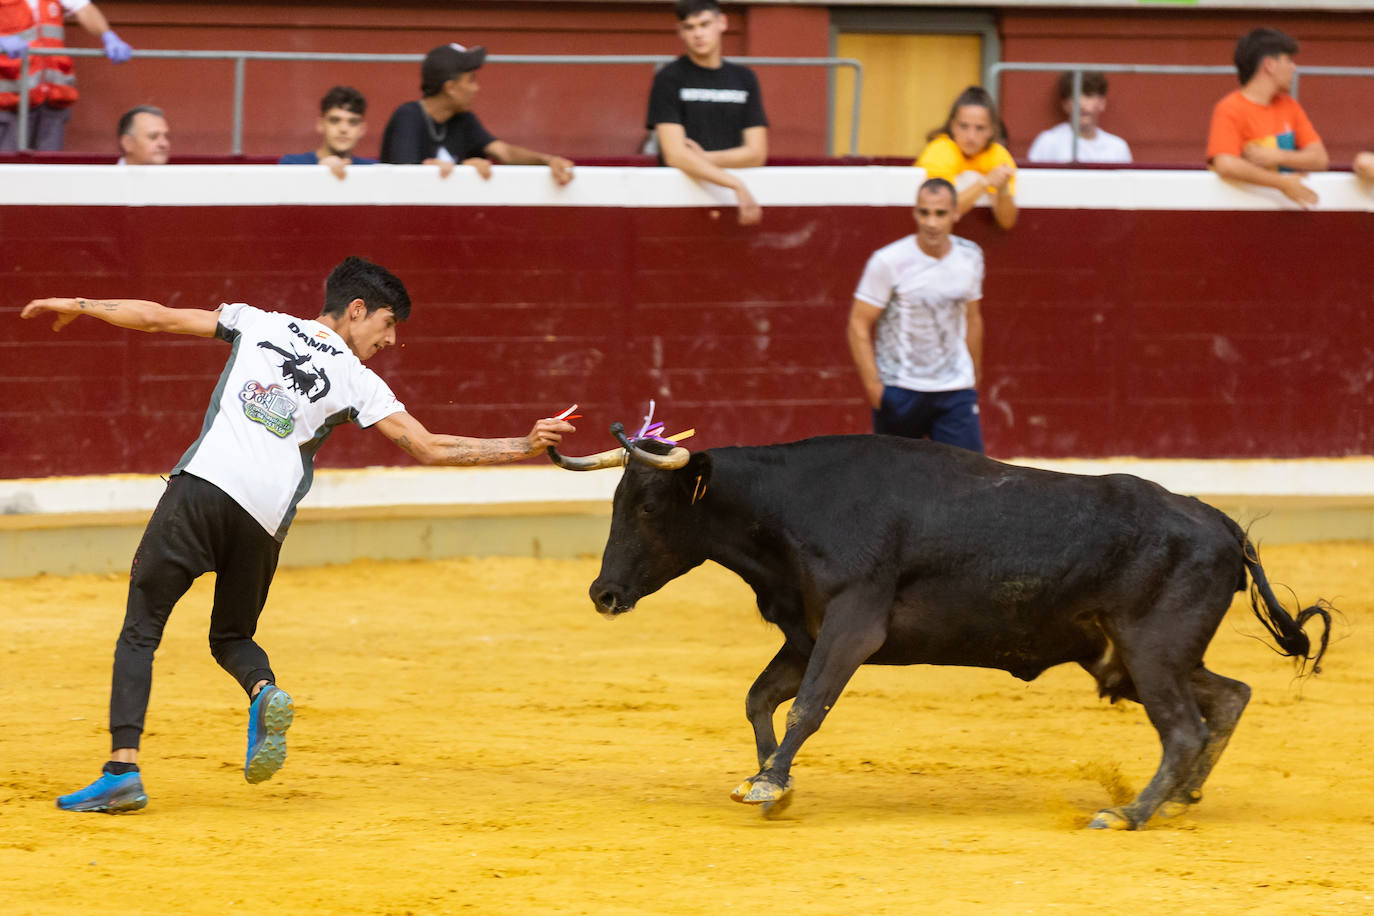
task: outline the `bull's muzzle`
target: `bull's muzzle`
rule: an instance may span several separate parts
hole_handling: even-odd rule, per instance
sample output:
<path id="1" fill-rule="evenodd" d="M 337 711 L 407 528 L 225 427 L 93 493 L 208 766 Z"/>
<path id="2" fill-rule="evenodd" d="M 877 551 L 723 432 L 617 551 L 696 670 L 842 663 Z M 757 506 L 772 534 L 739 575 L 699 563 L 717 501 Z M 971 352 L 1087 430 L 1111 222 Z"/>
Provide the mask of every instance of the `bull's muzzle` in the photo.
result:
<path id="1" fill-rule="evenodd" d="M 614 617 L 633 610 L 635 604 L 634 600 L 628 598 L 623 591 L 614 586 L 605 584 L 598 580 L 591 585 L 590 596 L 598 613 L 606 617 Z"/>

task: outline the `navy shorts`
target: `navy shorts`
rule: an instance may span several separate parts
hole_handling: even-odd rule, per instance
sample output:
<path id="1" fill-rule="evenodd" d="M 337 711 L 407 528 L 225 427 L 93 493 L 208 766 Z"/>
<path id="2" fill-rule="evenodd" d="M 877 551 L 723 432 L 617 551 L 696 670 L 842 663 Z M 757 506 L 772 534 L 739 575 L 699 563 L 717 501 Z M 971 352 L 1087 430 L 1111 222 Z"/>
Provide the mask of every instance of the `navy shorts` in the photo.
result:
<path id="1" fill-rule="evenodd" d="M 885 386 L 879 408 L 872 411 L 875 433 L 915 438 L 927 438 L 982 453 L 984 449 L 981 433 L 977 392 L 973 389 L 938 392 L 919 392 L 891 386 Z"/>

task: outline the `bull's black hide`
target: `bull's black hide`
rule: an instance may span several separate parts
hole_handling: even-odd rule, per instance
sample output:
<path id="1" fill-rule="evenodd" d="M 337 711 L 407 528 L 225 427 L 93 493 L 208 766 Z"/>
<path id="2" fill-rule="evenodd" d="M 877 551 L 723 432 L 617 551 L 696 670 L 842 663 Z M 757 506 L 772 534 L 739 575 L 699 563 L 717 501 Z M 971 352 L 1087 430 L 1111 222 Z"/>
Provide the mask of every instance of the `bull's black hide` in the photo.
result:
<path id="1" fill-rule="evenodd" d="M 1029 681 L 1054 664 L 1078 663 L 1094 677 L 1102 694 L 1142 702 L 1163 743 L 1163 759 L 1151 782 L 1132 803 L 1098 813 L 1094 827 L 1142 826 L 1164 802 L 1194 803 L 1249 700 L 1249 687 L 1205 669 L 1203 654 L 1236 592 L 1253 580 L 1251 605 L 1284 653 L 1316 668 L 1326 647 L 1331 619 L 1321 602 L 1291 618 L 1273 595 L 1253 547 L 1238 524 L 1211 506 L 1131 475 L 1082 476 L 1011 466 L 968 451 L 929 442 L 865 435 L 815 438 L 785 445 L 702 450 L 675 471 L 630 464 L 615 494 L 611 530 L 592 598 L 601 613 L 618 614 L 708 558 L 734 571 L 754 589 L 762 616 L 782 629 L 784 644 L 750 689 L 745 707 L 755 732 L 760 770 L 734 793 L 740 801 L 771 804 L 788 795 L 792 761 L 860 664 L 977 666 L 1002 669 Z M 795 696 L 780 746 L 771 724 L 776 707 Z M 1301 626 L 1313 616 L 1321 620 L 1321 639 L 1315 652 Z"/>

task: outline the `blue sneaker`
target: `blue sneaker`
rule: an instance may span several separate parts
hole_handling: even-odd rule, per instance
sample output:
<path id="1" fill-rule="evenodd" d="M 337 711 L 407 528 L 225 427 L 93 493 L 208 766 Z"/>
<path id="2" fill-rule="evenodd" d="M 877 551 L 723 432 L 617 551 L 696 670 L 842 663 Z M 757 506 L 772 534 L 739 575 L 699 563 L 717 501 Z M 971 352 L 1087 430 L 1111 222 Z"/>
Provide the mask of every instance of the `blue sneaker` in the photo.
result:
<path id="1" fill-rule="evenodd" d="M 293 721 L 294 707 L 291 696 L 271 683 L 259 690 L 250 707 L 244 775 L 247 782 L 255 784 L 268 780 L 283 766 L 286 755 L 285 733 Z"/>
<path id="2" fill-rule="evenodd" d="M 149 802 L 137 771 L 119 775 L 104 773 L 98 779 L 82 790 L 59 797 L 56 801 L 57 807 L 63 810 L 78 812 L 100 812 L 112 814 L 135 811 L 144 808 Z"/>

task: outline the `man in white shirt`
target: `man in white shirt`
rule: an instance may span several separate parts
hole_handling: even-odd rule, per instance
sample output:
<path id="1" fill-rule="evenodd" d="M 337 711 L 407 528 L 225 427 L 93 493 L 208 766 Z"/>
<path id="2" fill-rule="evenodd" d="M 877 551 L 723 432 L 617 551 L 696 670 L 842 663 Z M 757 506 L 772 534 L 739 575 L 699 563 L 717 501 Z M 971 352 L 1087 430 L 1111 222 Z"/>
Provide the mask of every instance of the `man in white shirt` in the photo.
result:
<path id="1" fill-rule="evenodd" d="M 870 257 L 854 296 L 848 327 L 848 343 L 864 392 L 872 408 L 875 433 L 929 439 L 983 452 L 976 386 L 981 373 L 983 330 L 981 306 L 984 259 L 979 245 L 951 234 L 957 215 L 957 194 L 951 182 L 936 177 L 925 182 L 918 191 L 914 211 L 917 232 L 881 248 Z"/>
<path id="2" fill-rule="evenodd" d="M 178 462 L 134 556 L 125 621 L 116 645 L 110 708 L 111 758 L 91 786 L 56 800 L 61 810 L 115 813 L 137 810 L 148 804 L 136 761 L 151 687 L 153 656 L 172 608 L 200 574 L 215 570 L 217 579 L 210 625 L 210 648 L 217 662 L 237 680 L 250 698 L 250 718 L 244 776 L 251 784 L 270 779 L 286 759 L 285 733 L 295 713 L 291 697 L 277 686 L 266 654 L 253 638 L 276 567 L 280 545 L 313 476 L 313 457 L 335 427 L 350 422 L 377 430 L 426 465 L 488 465 L 537 455 L 575 429 L 564 420 L 540 419 L 526 437 L 479 439 L 433 434 L 407 412 L 381 378 L 361 363 L 396 340 L 395 325 L 409 316 L 410 299 L 401 281 L 381 266 L 350 256 L 329 275 L 322 314 L 313 321 L 230 302 L 216 311 L 173 308 L 142 300 L 43 299 L 30 302 L 21 313 L 24 319 L 55 312 L 54 331 L 85 314 L 123 328 L 218 338 L 233 345 L 197 439 Z"/>
<path id="3" fill-rule="evenodd" d="M 1072 126 L 1068 120 L 1040 133 L 1031 144 L 1027 159 L 1035 163 L 1130 163 L 1132 159 L 1131 151 L 1125 140 L 1100 128 L 1099 121 L 1107 106 L 1107 79 L 1104 73 L 1096 71 L 1085 71 L 1082 76 L 1081 93 L 1079 97 L 1079 126 L 1076 156 L 1073 149 L 1074 139 Z M 1072 118 L 1072 72 L 1064 72 L 1058 80 L 1058 92 L 1061 108 L 1067 117 Z"/>

